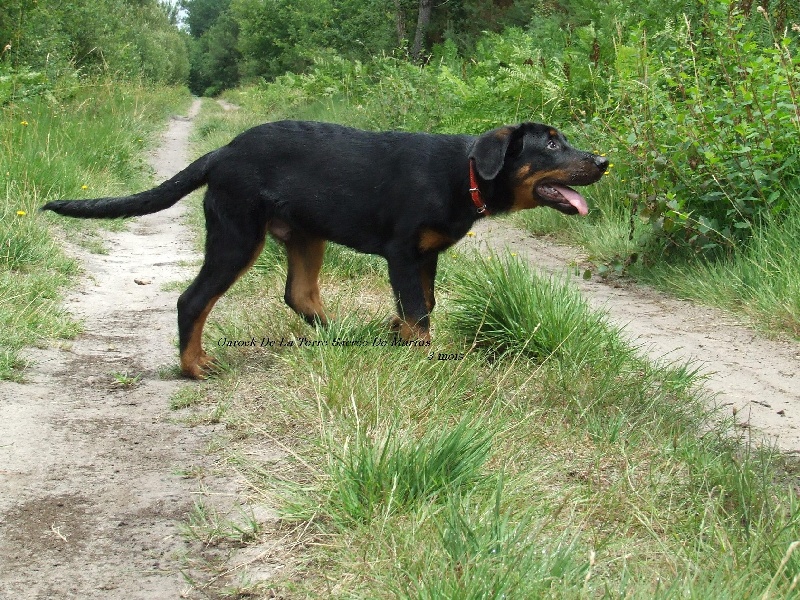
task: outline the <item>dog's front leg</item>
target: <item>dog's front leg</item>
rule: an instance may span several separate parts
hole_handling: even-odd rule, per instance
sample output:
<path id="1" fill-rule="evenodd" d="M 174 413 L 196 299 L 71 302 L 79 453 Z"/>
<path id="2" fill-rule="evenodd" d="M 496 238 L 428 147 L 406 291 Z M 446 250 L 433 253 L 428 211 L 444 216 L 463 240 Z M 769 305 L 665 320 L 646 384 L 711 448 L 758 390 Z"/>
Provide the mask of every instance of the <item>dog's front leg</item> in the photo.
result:
<path id="1" fill-rule="evenodd" d="M 400 336 L 405 340 L 430 340 L 430 326 L 429 311 L 432 307 L 433 293 L 433 278 L 435 274 L 435 260 L 431 271 L 430 265 L 417 259 L 410 259 L 404 255 L 388 259 L 389 275 L 395 298 L 398 315 L 391 323 L 392 329 L 399 332 Z M 429 291 L 424 290 L 423 281 L 429 286 Z"/>

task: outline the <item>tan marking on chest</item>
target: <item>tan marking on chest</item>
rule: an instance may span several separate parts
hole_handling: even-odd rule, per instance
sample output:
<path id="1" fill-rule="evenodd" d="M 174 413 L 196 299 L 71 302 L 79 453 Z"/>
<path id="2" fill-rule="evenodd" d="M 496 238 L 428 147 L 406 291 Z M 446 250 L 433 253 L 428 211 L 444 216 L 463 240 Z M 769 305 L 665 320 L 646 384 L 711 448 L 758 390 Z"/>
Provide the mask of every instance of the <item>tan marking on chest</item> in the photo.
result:
<path id="1" fill-rule="evenodd" d="M 457 240 L 450 236 L 430 228 L 422 228 L 419 233 L 418 249 L 422 252 L 434 251 L 439 252 L 455 244 Z"/>

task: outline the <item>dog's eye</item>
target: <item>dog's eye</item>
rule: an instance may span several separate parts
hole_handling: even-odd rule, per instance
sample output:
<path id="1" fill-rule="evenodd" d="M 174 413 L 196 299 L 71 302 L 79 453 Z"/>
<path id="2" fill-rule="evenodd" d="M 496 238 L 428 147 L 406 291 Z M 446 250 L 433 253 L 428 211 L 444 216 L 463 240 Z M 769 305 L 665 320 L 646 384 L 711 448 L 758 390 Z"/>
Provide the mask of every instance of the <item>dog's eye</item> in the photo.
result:
<path id="1" fill-rule="evenodd" d="M 547 146 L 547 149 L 552 150 L 558 150 L 560 147 L 557 141 L 553 139 L 549 139 Z"/>

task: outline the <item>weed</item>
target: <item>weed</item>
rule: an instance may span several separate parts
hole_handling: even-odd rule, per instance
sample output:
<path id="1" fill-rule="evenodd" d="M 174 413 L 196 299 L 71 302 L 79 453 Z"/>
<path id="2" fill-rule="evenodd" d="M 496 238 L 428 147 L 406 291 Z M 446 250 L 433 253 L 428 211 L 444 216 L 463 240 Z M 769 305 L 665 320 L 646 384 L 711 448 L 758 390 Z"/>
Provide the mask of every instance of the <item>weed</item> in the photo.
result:
<path id="1" fill-rule="evenodd" d="M 169 405 L 171 410 L 179 410 L 190 407 L 204 400 L 205 394 L 202 389 L 192 386 L 185 386 L 178 389 L 171 397 Z"/>
<path id="2" fill-rule="evenodd" d="M 179 531 L 185 538 L 195 540 L 206 546 L 214 546 L 224 543 L 228 544 L 241 545 L 256 539 L 261 530 L 261 526 L 255 518 L 243 511 L 235 518 L 224 517 L 214 508 L 201 501 L 196 501 L 185 520 L 178 525 Z"/>
<path id="3" fill-rule="evenodd" d="M 141 374 L 133 376 L 128 374 L 127 372 L 114 372 L 110 374 L 114 380 L 113 385 L 120 388 L 129 389 L 135 386 L 140 380 L 142 376 Z"/>

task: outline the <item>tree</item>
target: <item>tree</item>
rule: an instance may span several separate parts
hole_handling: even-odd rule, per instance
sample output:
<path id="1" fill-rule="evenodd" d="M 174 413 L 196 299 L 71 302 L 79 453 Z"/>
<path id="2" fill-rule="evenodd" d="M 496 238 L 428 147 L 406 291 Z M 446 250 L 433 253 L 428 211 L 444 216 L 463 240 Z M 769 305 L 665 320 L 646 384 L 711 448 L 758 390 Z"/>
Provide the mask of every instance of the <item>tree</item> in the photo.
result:
<path id="1" fill-rule="evenodd" d="M 222 14 L 204 33 L 198 40 L 193 40 L 191 57 L 192 63 L 189 81 L 190 88 L 194 93 L 212 96 L 223 90 L 237 86 L 240 80 L 239 67 L 241 56 L 237 48 L 239 31 L 238 25 L 229 12 Z"/>
<path id="2" fill-rule="evenodd" d="M 411 53 L 412 58 L 418 62 L 421 58 L 425 35 L 430 23 L 432 8 L 432 0 L 420 0 L 419 7 L 416 31 Z"/>
<path id="3" fill-rule="evenodd" d="M 186 22 L 192 37 L 199 38 L 209 29 L 213 26 L 223 13 L 227 12 L 231 4 L 231 0 L 181 0 L 181 7 L 187 11 Z"/>

